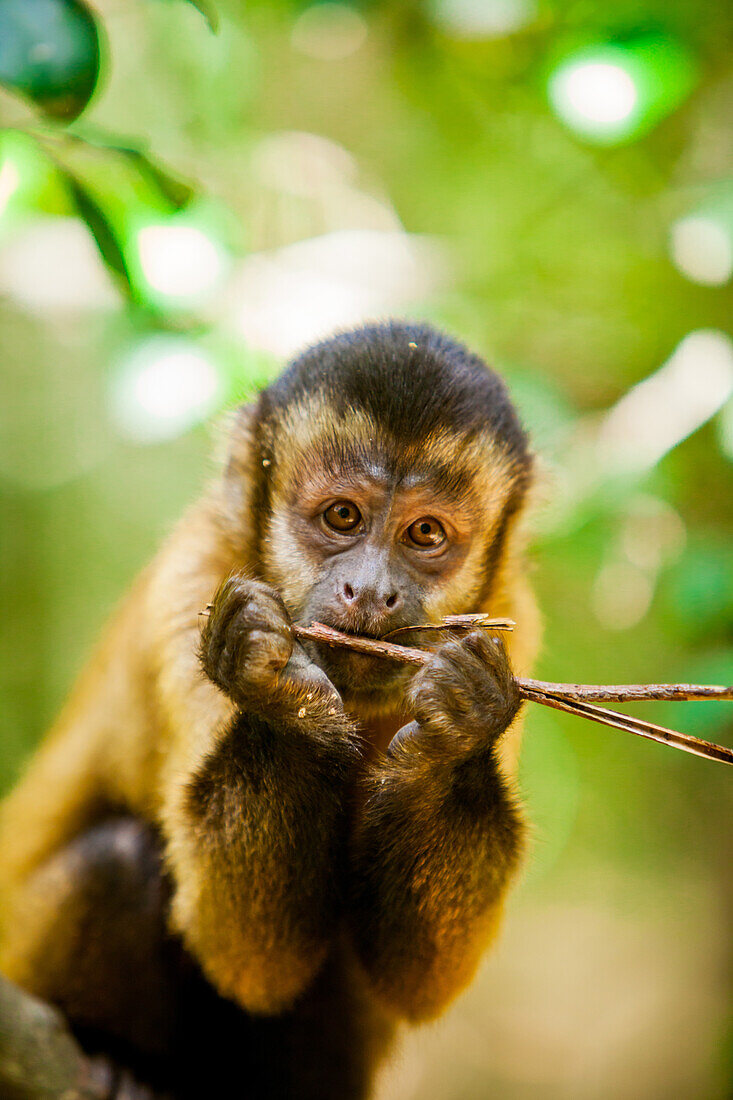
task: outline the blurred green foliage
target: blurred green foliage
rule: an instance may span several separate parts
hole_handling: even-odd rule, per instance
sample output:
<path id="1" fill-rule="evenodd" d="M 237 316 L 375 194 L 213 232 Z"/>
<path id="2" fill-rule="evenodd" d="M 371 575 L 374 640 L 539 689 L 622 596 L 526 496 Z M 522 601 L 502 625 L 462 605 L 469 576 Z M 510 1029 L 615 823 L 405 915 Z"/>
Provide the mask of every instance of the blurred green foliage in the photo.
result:
<path id="1" fill-rule="evenodd" d="M 161 333 L 190 340 L 202 410 L 228 408 L 276 373 L 294 316 L 336 318 L 345 284 L 365 315 L 405 313 L 444 325 L 488 356 L 506 376 L 545 464 L 532 557 L 546 625 L 537 676 L 582 682 L 733 681 L 732 399 L 645 468 L 621 475 L 590 461 L 588 443 L 608 408 L 661 367 L 690 332 L 731 333 L 730 276 L 691 280 L 671 243 L 678 220 L 731 192 L 731 12 L 714 0 L 624 0 L 613 5 L 485 0 L 481 34 L 455 21 L 468 2 L 327 4 L 229 0 L 193 5 L 173 0 L 100 1 L 65 8 L 94 17 L 105 48 L 96 92 L 78 121 L 63 125 L 38 109 L 52 105 L 44 87 L 29 88 L 8 69 L 8 39 L 0 37 L 0 121 L 9 129 L 0 135 L 0 555 L 4 630 L 0 639 L 0 782 L 6 787 L 55 713 L 113 606 L 211 470 L 212 435 L 194 409 L 184 431 L 136 438 L 113 405 L 132 348 Z M 731 1082 L 722 1039 L 728 992 L 723 979 L 731 912 L 730 777 L 725 768 L 537 708 L 529 716 L 520 784 L 535 828 L 534 853 L 515 910 L 523 941 L 508 937 L 506 958 L 510 985 L 527 958 L 537 958 L 515 1026 L 489 1032 L 493 1002 L 508 996 L 500 960 L 446 1027 L 458 1046 L 472 1028 L 480 1051 L 442 1071 L 437 1047 L 420 1051 L 427 1076 L 393 1083 L 387 1096 L 629 1097 L 728 1096 Z M 561 58 L 595 43 L 620 42 L 636 35 L 668 36 L 693 58 L 698 82 L 638 140 L 600 147 L 574 134 L 550 109 L 546 84 Z M 437 275 L 423 284 L 421 261 L 395 281 L 394 300 L 380 298 L 363 272 L 360 248 L 333 261 L 331 250 L 353 230 L 433 248 Z M 733 723 L 725 703 L 644 707 L 651 719 L 730 743 Z M 157 264 L 169 245 L 199 240 L 210 235 L 211 285 L 192 294 Z M 628 1035 L 614 1016 L 597 1036 L 581 1034 L 588 1019 L 622 1009 L 637 991 Z M 596 1000 L 578 991 L 615 958 L 618 978 L 599 978 Z M 96 84 L 82 64 L 86 83 L 68 77 L 80 111 Z M 188 237 L 140 237 L 140 227 L 194 229 Z M 17 0 L 0 0 L 0 29 L 18 16 Z M 589 937 L 573 957 L 574 913 Z M 663 401 L 649 420 L 649 432 L 672 415 Z M 530 1069 L 529 1050 L 547 1050 L 544 1069 Z M 639 1004 L 641 975 L 657 996 Z M 569 936 L 568 956 L 559 956 L 558 926 Z M 635 955 L 635 934 L 658 949 Z M 211 362 L 221 383 L 204 393 Z M 391 262 L 374 261 L 390 288 Z M 93 257 L 94 238 L 114 278 Z M 321 252 L 287 252 L 315 240 Z"/>
<path id="2" fill-rule="evenodd" d="M 65 119 L 74 118 L 84 109 L 94 89 L 99 71 L 100 51 L 97 26 L 87 6 L 75 0 L 1 0 L 0 5 L 0 81 L 26 94 L 50 114 Z"/>

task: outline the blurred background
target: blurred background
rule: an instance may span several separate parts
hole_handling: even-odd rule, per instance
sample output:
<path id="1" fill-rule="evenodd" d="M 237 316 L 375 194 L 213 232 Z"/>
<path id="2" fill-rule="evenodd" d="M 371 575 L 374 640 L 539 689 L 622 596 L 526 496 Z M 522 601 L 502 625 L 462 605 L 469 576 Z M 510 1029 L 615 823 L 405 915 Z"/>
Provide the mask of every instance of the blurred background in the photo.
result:
<path id="1" fill-rule="evenodd" d="M 732 9 L 718 0 L 445 0 L 318 2 L 303 0 L 0 0 L 0 555 L 2 588 L 0 786 L 7 788 L 60 706 L 110 610 L 213 469 L 217 419 L 275 375 L 291 352 L 341 326 L 392 315 L 427 319 L 463 338 L 505 374 L 544 463 L 531 558 L 547 626 L 537 676 L 582 682 L 733 681 L 733 302 Z M 502 935 L 472 988 L 439 1023 L 409 1034 L 380 1082 L 378 1100 L 725 1098 L 733 1094 L 733 1051 L 729 1030 L 733 892 L 730 775 L 723 766 L 534 706 L 529 714 L 520 783 L 533 825 L 533 850 Z M 648 704 L 637 713 L 710 739 L 732 743 L 731 704 Z"/>

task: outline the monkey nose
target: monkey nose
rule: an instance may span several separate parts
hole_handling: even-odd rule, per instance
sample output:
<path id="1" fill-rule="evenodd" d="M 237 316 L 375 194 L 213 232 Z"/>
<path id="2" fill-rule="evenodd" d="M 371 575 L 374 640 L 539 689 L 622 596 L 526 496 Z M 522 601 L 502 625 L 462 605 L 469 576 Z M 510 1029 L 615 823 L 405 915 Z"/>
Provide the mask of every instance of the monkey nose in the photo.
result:
<path id="1" fill-rule="evenodd" d="M 354 587 L 347 582 L 343 584 L 341 592 L 342 601 L 351 608 L 379 614 L 396 610 L 401 605 L 401 598 L 398 592 L 379 593 L 370 588 L 355 591 Z"/>

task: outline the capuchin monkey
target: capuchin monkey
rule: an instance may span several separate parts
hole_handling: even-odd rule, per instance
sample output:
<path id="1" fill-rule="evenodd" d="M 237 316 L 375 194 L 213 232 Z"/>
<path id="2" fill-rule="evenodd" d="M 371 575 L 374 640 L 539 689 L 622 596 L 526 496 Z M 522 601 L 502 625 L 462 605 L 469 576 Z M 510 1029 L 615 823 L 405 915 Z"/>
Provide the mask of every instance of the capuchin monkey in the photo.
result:
<path id="1" fill-rule="evenodd" d="M 427 326 L 396 322 L 348 331 L 309 349 L 233 420 L 225 468 L 133 586 L 56 725 L 3 809 L 0 848 L 3 923 L 0 971 L 63 1010 L 85 1048 L 131 1070 L 152 1094 L 176 1098 L 356 1100 L 367 1096 L 398 1022 L 432 1020 L 467 985 L 494 933 L 523 849 L 523 818 L 512 787 L 520 702 L 512 672 L 527 673 L 539 632 L 523 551 L 522 523 L 534 465 L 527 440 L 501 379 L 465 347 Z M 292 624 L 316 621 L 376 639 L 402 626 L 437 622 L 446 614 L 483 610 L 517 620 L 506 645 L 482 630 L 443 640 L 419 672 L 397 662 L 294 639 Z"/>

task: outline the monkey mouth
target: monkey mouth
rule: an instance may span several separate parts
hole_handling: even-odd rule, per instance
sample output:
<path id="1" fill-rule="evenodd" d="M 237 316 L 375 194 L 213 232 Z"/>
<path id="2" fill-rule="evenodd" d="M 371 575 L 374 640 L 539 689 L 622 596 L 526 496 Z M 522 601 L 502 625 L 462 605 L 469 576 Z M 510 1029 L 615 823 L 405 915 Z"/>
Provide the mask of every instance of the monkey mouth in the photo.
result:
<path id="1" fill-rule="evenodd" d="M 342 633 L 357 637 L 367 638 L 373 640 L 380 640 L 386 632 L 382 632 L 375 630 L 370 630 L 367 628 L 355 627 L 326 623 L 323 624 L 330 626 L 334 629 L 338 630 Z"/>
<path id="2" fill-rule="evenodd" d="M 383 639 L 386 635 L 396 628 L 393 623 L 386 623 L 379 627 L 365 620 L 357 621 L 337 621 L 322 616 L 318 621 L 327 626 L 344 634 L 378 641 Z M 401 627 L 410 624 L 400 624 Z M 349 651 L 344 648 L 344 653 Z"/>
<path id="3" fill-rule="evenodd" d="M 384 657 L 355 651 L 343 646 L 334 646 L 327 643 L 308 640 L 307 648 L 341 694 L 372 694 L 393 688 L 405 675 L 406 666 Z M 323 624 L 348 635 L 380 640 L 388 631 L 367 626 L 347 624 L 321 618 Z"/>

